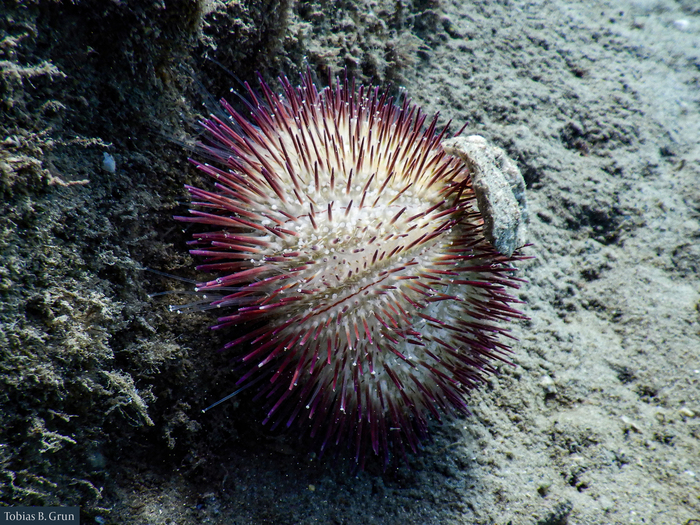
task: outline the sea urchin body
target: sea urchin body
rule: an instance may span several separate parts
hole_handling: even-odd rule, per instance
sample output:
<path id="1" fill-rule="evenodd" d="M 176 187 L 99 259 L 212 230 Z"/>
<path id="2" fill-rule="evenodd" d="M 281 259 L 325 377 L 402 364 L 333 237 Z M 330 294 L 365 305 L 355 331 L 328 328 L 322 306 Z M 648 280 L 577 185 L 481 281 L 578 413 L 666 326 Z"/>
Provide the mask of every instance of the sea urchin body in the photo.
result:
<path id="1" fill-rule="evenodd" d="M 333 445 L 349 445 L 356 462 L 362 463 L 370 451 L 387 461 L 392 448 L 415 450 L 426 435 L 428 417 L 467 412 L 466 395 L 494 370 L 493 360 L 503 360 L 509 348 L 499 339 L 507 333 L 500 322 L 519 316 L 506 289 L 517 286 L 511 263 L 518 258 L 500 255 L 483 236 L 483 219 L 477 207 L 468 167 L 462 160 L 447 155 L 440 144 L 446 131 L 436 132 L 437 117 L 426 125 L 426 116 L 408 101 L 399 106 L 377 89 L 356 88 L 345 81 L 319 91 L 307 75 L 299 88 L 282 79 L 282 94 L 276 94 L 262 81 L 259 99 L 250 89 L 250 116 L 245 118 L 224 101 L 227 118 L 214 116 L 204 123 L 209 140 L 199 148 L 214 164 L 195 162 L 199 169 L 216 181 L 212 190 L 189 187 L 195 209 L 179 220 L 216 226 L 216 231 L 195 234 L 191 254 L 208 258 L 198 269 L 220 275 L 197 289 L 222 293 L 211 305 L 231 309 L 214 328 L 236 327 L 237 338 L 226 346 L 239 349 L 239 362 L 247 367 L 237 385 L 255 385 L 268 407 L 265 423 L 299 427 L 324 448 Z"/>

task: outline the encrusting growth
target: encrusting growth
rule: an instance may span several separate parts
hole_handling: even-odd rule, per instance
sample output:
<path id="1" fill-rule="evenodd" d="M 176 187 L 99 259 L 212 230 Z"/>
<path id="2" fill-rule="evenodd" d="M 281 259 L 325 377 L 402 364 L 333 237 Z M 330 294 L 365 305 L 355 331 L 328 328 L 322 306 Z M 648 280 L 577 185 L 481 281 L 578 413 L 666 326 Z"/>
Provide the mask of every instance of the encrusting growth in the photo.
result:
<path id="1" fill-rule="evenodd" d="M 378 90 L 338 80 L 333 87 L 318 90 L 307 74 L 298 88 L 283 77 L 281 95 L 261 81 L 259 97 L 249 87 L 250 115 L 246 118 L 222 101 L 227 117 L 213 116 L 204 123 L 208 140 L 198 148 L 215 165 L 192 161 L 215 182 L 211 190 L 187 187 L 194 201 L 190 216 L 176 219 L 215 227 L 215 231 L 194 234 L 192 254 L 207 259 L 198 269 L 219 275 L 197 289 L 221 293 L 210 305 L 230 310 L 214 328 L 233 328 L 237 337 L 225 346 L 237 350 L 240 362 L 248 368 L 236 384 L 257 389 L 256 397 L 268 406 L 265 423 L 298 427 L 323 449 L 333 445 L 348 446 L 360 466 L 371 452 L 387 463 L 391 449 L 416 451 L 426 434 L 430 415 L 439 420 L 442 413 L 467 413 L 466 395 L 494 371 L 493 360 L 505 361 L 508 348 L 500 339 L 508 334 L 501 322 L 523 316 L 509 305 L 516 301 L 506 290 L 518 287 L 512 263 L 522 257 L 500 255 L 486 239 L 467 163 L 446 153 L 440 145 L 447 130 L 437 131 L 437 117 L 426 124 L 426 115 L 406 100 L 400 105 Z"/>

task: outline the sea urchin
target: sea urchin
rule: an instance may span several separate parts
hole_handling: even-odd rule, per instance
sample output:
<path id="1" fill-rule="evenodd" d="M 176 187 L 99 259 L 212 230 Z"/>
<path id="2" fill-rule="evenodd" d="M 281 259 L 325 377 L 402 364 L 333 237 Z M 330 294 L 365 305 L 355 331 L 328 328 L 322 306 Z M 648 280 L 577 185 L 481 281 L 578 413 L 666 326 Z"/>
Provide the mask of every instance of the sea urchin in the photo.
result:
<path id="1" fill-rule="evenodd" d="M 213 164 L 192 162 L 215 181 L 211 191 L 188 186 L 194 201 L 190 216 L 176 219 L 217 227 L 216 231 L 194 234 L 192 255 L 208 258 L 198 269 L 220 275 L 216 279 L 200 284 L 197 290 L 221 293 L 210 306 L 232 309 L 214 328 L 236 327 L 236 338 L 225 346 L 239 350 L 238 362 L 247 368 L 237 384 L 243 387 L 255 385 L 258 398 L 267 403 L 266 424 L 297 426 L 324 449 L 337 444 L 349 446 L 356 462 L 362 464 L 370 450 L 387 462 L 392 448 L 416 450 L 427 434 L 428 416 L 467 412 L 466 396 L 509 350 L 500 338 L 508 333 L 499 323 L 519 315 L 507 290 L 518 286 L 511 263 L 519 257 L 499 254 L 485 238 L 468 164 L 446 153 L 440 145 L 447 128 L 436 132 L 437 116 L 426 125 L 425 114 L 405 100 L 400 106 L 378 89 L 357 88 L 346 79 L 319 91 L 307 74 L 298 88 L 282 78 L 280 95 L 262 81 L 258 97 L 251 88 L 248 119 L 222 101 L 227 116 L 213 116 L 203 124 L 208 140 L 198 148 Z"/>

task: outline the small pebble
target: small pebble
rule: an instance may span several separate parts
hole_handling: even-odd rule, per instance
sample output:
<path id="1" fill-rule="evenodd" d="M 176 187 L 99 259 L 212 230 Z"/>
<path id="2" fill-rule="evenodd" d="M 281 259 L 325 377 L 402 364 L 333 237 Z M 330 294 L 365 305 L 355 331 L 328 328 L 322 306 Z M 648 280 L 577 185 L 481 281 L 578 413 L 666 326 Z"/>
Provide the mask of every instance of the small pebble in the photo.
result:
<path id="1" fill-rule="evenodd" d="M 691 410 L 685 407 L 684 407 L 679 410 L 679 414 L 683 417 L 688 418 L 693 418 L 696 414 Z"/>
<path id="2" fill-rule="evenodd" d="M 621 419 L 625 426 L 625 429 L 630 429 L 638 433 L 642 432 L 641 428 L 634 422 L 625 416 L 621 416 L 620 420 Z"/>
<path id="3" fill-rule="evenodd" d="M 103 157 L 102 168 L 106 171 L 110 173 L 115 173 L 116 169 L 116 162 L 113 156 L 107 152 L 103 152 Z"/>

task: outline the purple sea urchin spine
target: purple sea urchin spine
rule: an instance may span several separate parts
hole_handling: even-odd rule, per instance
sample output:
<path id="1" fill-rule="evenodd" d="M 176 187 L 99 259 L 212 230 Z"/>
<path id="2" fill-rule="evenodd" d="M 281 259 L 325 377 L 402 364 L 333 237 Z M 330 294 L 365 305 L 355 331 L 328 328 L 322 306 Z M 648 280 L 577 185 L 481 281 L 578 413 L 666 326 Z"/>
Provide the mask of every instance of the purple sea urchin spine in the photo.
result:
<path id="1" fill-rule="evenodd" d="M 319 92 L 307 74 L 296 88 L 283 78 L 281 96 L 261 81 L 262 101 L 249 89 L 252 109 L 248 119 L 222 101 L 229 118 L 212 117 L 204 123 L 209 140 L 199 148 L 220 165 L 192 162 L 215 182 L 213 191 L 188 186 L 196 208 L 177 220 L 217 226 L 217 231 L 195 234 L 191 254 L 208 258 L 198 269 L 221 275 L 197 287 L 202 291 L 219 290 L 227 293 L 211 304 L 232 309 L 214 328 L 237 327 L 241 335 L 225 346 L 239 350 L 240 360 L 250 368 L 236 383 L 245 386 L 256 382 L 257 398 L 270 404 L 265 423 L 301 426 L 321 446 L 351 444 L 356 462 L 362 464 L 369 450 L 387 461 L 391 447 L 416 449 L 426 435 L 429 414 L 439 420 L 442 413 L 467 413 L 466 395 L 492 371 L 494 359 L 504 361 L 509 348 L 499 339 L 508 332 L 499 323 L 522 315 L 510 306 L 515 301 L 506 288 L 518 288 L 511 263 L 519 258 L 498 254 L 483 236 L 483 221 L 476 204 L 469 171 L 464 162 L 445 153 L 440 144 L 447 130 L 437 131 L 437 116 L 426 125 L 426 115 L 406 100 L 400 107 L 378 90 L 339 82 Z"/>

